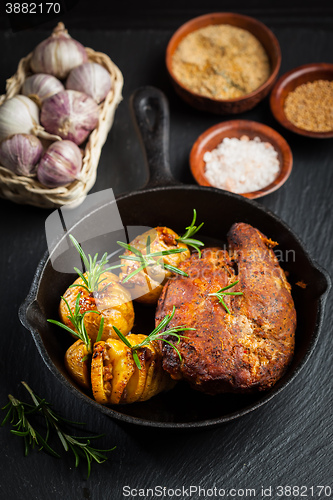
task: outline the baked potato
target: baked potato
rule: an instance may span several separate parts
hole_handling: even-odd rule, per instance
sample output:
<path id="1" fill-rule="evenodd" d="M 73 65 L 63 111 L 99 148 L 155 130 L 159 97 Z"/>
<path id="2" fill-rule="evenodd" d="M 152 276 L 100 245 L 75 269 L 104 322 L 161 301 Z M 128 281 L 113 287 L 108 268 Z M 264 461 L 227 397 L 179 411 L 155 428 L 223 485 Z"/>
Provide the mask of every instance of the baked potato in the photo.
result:
<path id="1" fill-rule="evenodd" d="M 82 340 L 78 340 L 70 346 L 67 350 L 65 354 L 65 359 L 64 359 L 66 368 L 73 379 L 82 387 L 86 389 L 90 389 L 91 385 L 90 376 L 90 371 L 91 353 L 89 353 L 86 344 Z"/>
<path id="2" fill-rule="evenodd" d="M 119 282 L 119 277 L 110 272 L 105 272 L 101 274 L 101 280 L 97 287 L 97 291 L 91 294 L 84 286 L 84 280 L 80 277 L 73 283 L 74 287 L 69 287 L 63 296 L 73 313 L 77 297 L 80 293 L 80 312 L 83 313 L 90 310 L 98 311 L 100 314 L 93 312 L 85 314 L 84 319 L 84 323 L 88 335 L 93 343 L 95 342 L 98 334 L 101 318 L 104 317 L 104 326 L 101 340 L 105 340 L 109 338 L 118 338 L 113 329 L 113 325 L 117 327 L 123 335 L 127 336 L 134 324 L 134 311 L 130 293 Z M 73 328 L 73 325 L 68 316 L 69 312 L 66 303 L 62 298 L 60 302 L 59 313 L 61 321 L 68 327 Z M 83 276 L 87 277 L 87 272 Z"/>
<path id="3" fill-rule="evenodd" d="M 121 271 L 119 278 L 121 282 L 131 293 L 132 298 L 138 302 L 150 305 L 156 304 L 166 281 L 174 274 L 169 270 L 164 268 L 162 263 L 157 263 L 159 259 L 169 266 L 178 267 L 181 262 L 190 257 L 190 252 L 187 245 L 176 239 L 181 238 L 172 230 L 166 227 L 156 227 L 136 237 L 129 245 L 133 247 L 141 252 L 143 256 L 147 256 L 147 239 L 150 238 L 150 253 L 181 249 L 181 253 L 174 253 L 160 257 L 153 257 L 157 265 L 148 266 L 131 277 L 127 278 L 130 274 L 141 266 L 141 262 L 125 259 L 121 259 Z M 127 248 L 123 255 L 134 256 L 134 253 Z"/>
<path id="4" fill-rule="evenodd" d="M 157 342 L 153 341 L 144 347 L 136 350 L 141 366 L 140 370 L 133 359 L 132 350 L 124 344 L 121 340 L 108 338 L 105 342 L 101 341 L 95 344 L 92 358 L 91 369 L 91 382 L 93 394 L 96 401 L 102 404 L 121 404 L 145 401 L 157 394 L 163 391 L 168 390 L 174 387 L 175 383 L 163 369 L 161 353 Z M 132 346 L 139 344 L 147 337 L 145 335 L 135 334 L 131 334 L 126 337 Z"/>

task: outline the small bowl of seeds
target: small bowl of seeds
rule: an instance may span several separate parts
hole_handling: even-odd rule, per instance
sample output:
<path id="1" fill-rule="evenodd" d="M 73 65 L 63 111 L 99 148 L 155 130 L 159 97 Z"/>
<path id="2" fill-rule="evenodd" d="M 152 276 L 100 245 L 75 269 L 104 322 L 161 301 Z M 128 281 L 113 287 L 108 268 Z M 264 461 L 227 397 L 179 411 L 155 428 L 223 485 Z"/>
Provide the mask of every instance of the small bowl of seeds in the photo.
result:
<path id="1" fill-rule="evenodd" d="M 189 104 L 197 109 L 218 114 L 234 114 L 243 112 L 256 106 L 271 90 L 277 78 L 281 61 L 281 53 L 279 43 L 272 31 L 257 19 L 251 17 L 229 12 L 221 12 L 208 14 L 192 19 L 180 27 L 174 34 L 168 44 L 166 52 L 166 64 L 173 86 L 180 97 Z"/>
<path id="2" fill-rule="evenodd" d="M 210 186 L 236 193 L 251 199 L 264 196 L 280 188 L 287 180 L 292 170 L 293 159 L 291 149 L 283 137 L 273 129 L 262 123 L 246 120 L 231 120 L 216 124 L 201 134 L 195 142 L 191 150 L 189 161 L 192 174 L 199 185 Z"/>
<path id="3" fill-rule="evenodd" d="M 286 128 L 300 135 L 316 138 L 333 138 L 333 64 L 325 63 L 312 63 L 295 68 L 283 75 L 277 82 L 272 91 L 270 98 L 270 104 L 271 110 L 276 120 Z"/>

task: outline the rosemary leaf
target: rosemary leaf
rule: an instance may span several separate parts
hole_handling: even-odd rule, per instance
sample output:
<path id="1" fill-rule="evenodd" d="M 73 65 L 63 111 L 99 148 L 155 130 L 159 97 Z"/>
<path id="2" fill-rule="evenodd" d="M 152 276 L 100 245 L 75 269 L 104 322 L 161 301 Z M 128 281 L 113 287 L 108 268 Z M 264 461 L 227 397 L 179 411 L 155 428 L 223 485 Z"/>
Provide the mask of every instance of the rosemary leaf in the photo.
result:
<path id="1" fill-rule="evenodd" d="M 190 226 L 186 227 L 186 231 L 183 235 L 178 238 L 177 239 L 178 242 L 182 242 L 188 246 L 192 246 L 198 253 L 199 254 L 199 258 L 201 258 L 201 251 L 199 247 L 204 245 L 204 243 L 199 240 L 191 238 L 200 230 L 204 223 L 202 223 L 198 226 L 195 226 L 196 219 L 197 215 L 195 209 L 193 209 L 193 218 L 191 223 Z"/>
<path id="2" fill-rule="evenodd" d="M 128 281 L 135 275 L 147 267 L 147 264 L 145 263 L 143 264 L 133 271 L 122 280 L 122 283 L 124 283 Z"/>
<path id="3" fill-rule="evenodd" d="M 219 300 L 219 301 L 223 306 L 228 314 L 232 314 L 231 313 L 224 300 L 224 296 L 239 296 L 244 294 L 241 292 L 226 292 L 226 290 L 227 290 L 238 284 L 240 280 L 236 280 L 236 281 L 230 284 L 225 287 L 221 288 L 218 292 L 209 294 L 207 295 L 212 296 L 216 296 Z"/>
<path id="4" fill-rule="evenodd" d="M 140 257 L 142 256 L 142 252 L 141 251 L 137 249 L 133 246 L 129 244 L 124 243 L 120 241 L 117 241 L 117 244 L 129 251 Z"/>
<path id="5" fill-rule="evenodd" d="M 99 342 L 101 339 L 103 331 L 104 323 L 104 318 L 102 315 L 101 320 L 101 322 L 100 322 L 98 334 L 96 340 L 96 342 Z"/>
<path id="6" fill-rule="evenodd" d="M 125 345 L 131 349 L 132 347 L 132 346 L 125 336 L 121 333 L 119 329 L 113 325 L 113 328 L 116 333 L 121 340 L 125 343 Z"/>
<path id="7" fill-rule="evenodd" d="M 134 361 L 139 370 L 141 370 L 141 364 L 137 353 L 136 350 L 132 350 L 132 353 Z"/>
<path id="8" fill-rule="evenodd" d="M 56 320 L 48 319 L 46 320 L 50 323 L 52 323 L 66 330 L 73 335 L 76 335 L 74 336 L 79 337 L 79 334 L 69 327 L 58 321 Z"/>
<path id="9" fill-rule="evenodd" d="M 185 277 L 188 277 L 188 274 L 185 272 L 181 270 L 176 267 L 172 266 L 168 264 L 164 264 L 165 269 L 168 269 L 170 271 Z"/>
<path id="10" fill-rule="evenodd" d="M 181 253 L 186 251 L 186 249 L 184 248 L 175 248 L 177 249 L 172 249 L 155 252 L 151 253 L 150 256 L 151 257 L 164 256 Z"/>

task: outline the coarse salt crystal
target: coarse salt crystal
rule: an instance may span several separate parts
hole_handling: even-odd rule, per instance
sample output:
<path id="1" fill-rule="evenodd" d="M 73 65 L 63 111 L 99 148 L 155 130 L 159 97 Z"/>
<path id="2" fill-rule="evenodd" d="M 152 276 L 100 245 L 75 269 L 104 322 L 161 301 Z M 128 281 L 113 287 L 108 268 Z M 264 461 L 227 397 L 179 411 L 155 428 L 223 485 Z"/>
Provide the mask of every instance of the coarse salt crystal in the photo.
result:
<path id="1" fill-rule="evenodd" d="M 235 138 L 225 138 L 214 150 L 206 152 L 203 157 L 206 164 L 205 173 L 207 179 L 212 186 L 231 191 L 235 193 L 246 193 L 259 190 L 267 186 L 275 180 L 280 170 L 280 164 L 277 153 L 272 144 L 266 142 L 262 142 L 258 136 L 251 141 L 248 136 L 243 136 L 239 139 Z"/>

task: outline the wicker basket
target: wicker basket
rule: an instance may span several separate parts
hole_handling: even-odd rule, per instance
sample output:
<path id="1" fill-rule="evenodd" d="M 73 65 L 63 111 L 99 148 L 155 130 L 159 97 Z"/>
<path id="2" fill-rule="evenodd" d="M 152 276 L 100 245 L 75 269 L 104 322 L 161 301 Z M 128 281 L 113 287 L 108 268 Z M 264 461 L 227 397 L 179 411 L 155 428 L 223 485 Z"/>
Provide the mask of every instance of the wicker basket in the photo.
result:
<path id="1" fill-rule="evenodd" d="M 96 52 L 90 48 L 86 48 L 89 61 L 99 63 L 109 71 L 113 83 L 112 88 L 100 106 L 100 115 L 97 127 L 91 133 L 86 144 L 84 151 L 81 179 L 73 182 L 65 186 L 51 189 L 42 186 L 35 177 L 18 176 L 0 165 L 0 197 L 9 199 L 19 204 L 28 204 L 44 208 L 58 208 L 65 205 L 73 208 L 83 202 L 88 192 L 94 186 L 101 151 L 113 122 L 116 109 L 122 98 L 123 77 L 121 72 L 105 53 Z M 31 75 L 30 64 L 31 54 L 20 60 L 16 74 L 7 80 L 6 93 L 0 97 L 0 105 L 7 99 L 19 93 L 23 83 L 27 77 Z M 48 134 L 44 132 L 36 134 L 47 138 Z"/>

